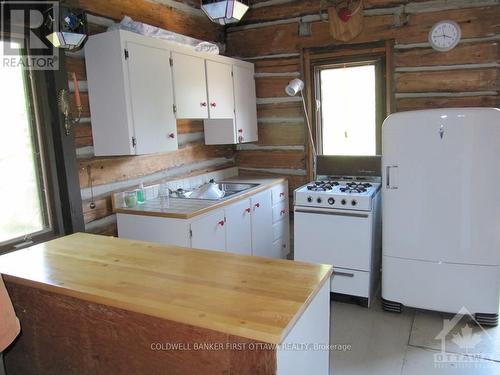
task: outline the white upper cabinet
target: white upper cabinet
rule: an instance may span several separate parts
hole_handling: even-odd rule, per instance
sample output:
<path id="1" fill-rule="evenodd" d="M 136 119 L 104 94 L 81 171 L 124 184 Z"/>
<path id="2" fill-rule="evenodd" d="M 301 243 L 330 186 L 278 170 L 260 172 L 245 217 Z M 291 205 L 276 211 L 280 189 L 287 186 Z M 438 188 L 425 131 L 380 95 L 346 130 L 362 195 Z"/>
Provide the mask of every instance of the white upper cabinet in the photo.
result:
<path id="1" fill-rule="evenodd" d="M 194 56 L 176 52 L 172 52 L 173 75 L 176 111 L 176 117 L 179 119 L 207 119 L 209 116 L 207 93 L 207 85 L 205 69 L 205 60 L 201 57 Z"/>
<path id="2" fill-rule="evenodd" d="M 234 144 L 250 142 L 254 142 L 258 140 L 257 114 L 256 103 L 256 96 L 254 74 L 254 68 L 252 64 L 234 64 L 232 67 L 233 74 L 231 91 L 234 101 L 233 115 L 231 119 L 210 119 L 204 121 L 205 141 L 206 144 Z"/>
<path id="3" fill-rule="evenodd" d="M 168 62 L 170 51 L 165 45 L 153 40 L 119 30 L 91 36 L 85 48 L 85 53 L 94 148 L 95 156 L 116 155 L 136 155 L 177 150 L 176 121 L 173 111 L 173 96 L 170 66 Z"/>
<path id="4" fill-rule="evenodd" d="M 209 119 L 232 119 L 234 116 L 234 101 L 233 88 L 232 65 L 224 63 L 208 60 L 206 60 L 206 68 L 207 84 L 209 104 Z"/>
<path id="5" fill-rule="evenodd" d="M 258 140 L 257 115 L 256 104 L 256 94 L 254 74 L 254 70 L 253 65 L 249 67 L 245 67 L 240 65 L 233 66 L 234 82 L 235 112 L 235 122 L 237 134 L 237 143 L 254 142 Z"/>
<path id="6" fill-rule="evenodd" d="M 133 43 L 127 43 L 127 49 L 129 54 L 128 65 L 131 110 L 135 133 L 137 154 L 145 154 L 163 151 L 177 150 L 177 139 L 176 121 L 173 111 L 173 105 L 172 78 L 170 66 L 167 62 L 169 57 L 169 51 L 149 47 Z"/>

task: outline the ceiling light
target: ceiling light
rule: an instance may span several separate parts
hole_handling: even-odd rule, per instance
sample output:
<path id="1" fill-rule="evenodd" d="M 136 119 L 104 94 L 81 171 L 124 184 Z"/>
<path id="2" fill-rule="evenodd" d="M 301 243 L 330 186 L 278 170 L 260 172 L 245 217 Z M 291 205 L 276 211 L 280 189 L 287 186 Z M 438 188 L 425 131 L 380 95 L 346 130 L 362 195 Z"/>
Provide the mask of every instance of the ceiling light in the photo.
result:
<path id="1" fill-rule="evenodd" d="M 201 8 L 213 22 L 218 23 L 222 25 L 239 22 L 242 18 L 249 8 L 247 1 L 227 0 L 202 0 Z"/>

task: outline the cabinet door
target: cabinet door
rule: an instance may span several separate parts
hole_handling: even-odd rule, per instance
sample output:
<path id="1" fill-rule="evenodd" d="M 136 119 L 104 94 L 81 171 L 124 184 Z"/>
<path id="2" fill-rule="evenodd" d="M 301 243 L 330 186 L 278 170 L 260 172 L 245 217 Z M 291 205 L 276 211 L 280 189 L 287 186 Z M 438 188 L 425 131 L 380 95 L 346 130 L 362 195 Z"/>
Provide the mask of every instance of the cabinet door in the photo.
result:
<path id="1" fill-rule="evenodd" d="M 233 88 L 232 65 L 206 60 L 206 66 L 207 82 L 209 105 L 209 115 L 210 119 L 232 119 L 234 115 L 234 99 Z"/>
<path id="2" fill-rule="evenodd" d="M 224 214 L 224 210 L 220 209 L 213 212 L 196 220 L 191 223 L 191 247 L 194 248 L 212 250 L 225 251 L 226 247 L 226 230 Z"/>
<path id="3" fill-rule="evenodd" d="M 271 190 L 267 190 L 253 196 L 251 199 L 252 207 L 252 254 L 258 256 L 265 256 L 269 257 L 273 255 L 273 238 Z"/>
<path id="4" fill-rule="evenodd" d="M 176 117 L 179 119 L 208 119 L 208 110 L 207 89 L 205 67 L 205 62 L 203 58 L 172 52 L 174 89 L 176 109 Z"/>
<path id="5" fill-rule="evenodd" d="M 225 209 L 226 225 L 226 248 L 228 252 L 230 252 L 247 255 L 252 255 L 251 223 L 251 203 L 249 198 L 226 207 Z"/>
<path id="6" fill-rule="evenodd" d="M 238 136 L 238 143 L 253 142 L 258 140 L 256 101 L 256 96 L 254 74 L 254 69 L 236 65 L 233 66 L 234 82 L 235 108 L 235 120 Z"/>
<path id="7" fill-rule="evenodd" d="M 134 130 L 136 154 L 145 154 L 177 150 L 176 121 L 173 111 L 173 93 L 171 69 L 169 62 L 170 51 L 133 43 L 127 42 L 128 57 L 127 62 L 128 68 L 129 96 Z M 118 95 L 118 93 L 109 92 L 109 95 Z"/>

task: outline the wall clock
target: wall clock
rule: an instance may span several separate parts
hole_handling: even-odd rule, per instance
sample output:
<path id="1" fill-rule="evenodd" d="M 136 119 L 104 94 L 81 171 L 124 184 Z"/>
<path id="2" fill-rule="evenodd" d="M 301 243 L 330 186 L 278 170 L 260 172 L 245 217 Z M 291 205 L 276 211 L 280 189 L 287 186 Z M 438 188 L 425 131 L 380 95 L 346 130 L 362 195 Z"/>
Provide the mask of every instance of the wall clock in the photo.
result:
<path id="1" fill-rule="evenodd" d="M 461 31 L 460 27 L 456 22 L 447 20 L 436 23 L 429 32 L 428 40 L 431 45 L 435 50 L 443 52 L 448 51 L 452 49 L 457 45 L 461 38 Z"/>

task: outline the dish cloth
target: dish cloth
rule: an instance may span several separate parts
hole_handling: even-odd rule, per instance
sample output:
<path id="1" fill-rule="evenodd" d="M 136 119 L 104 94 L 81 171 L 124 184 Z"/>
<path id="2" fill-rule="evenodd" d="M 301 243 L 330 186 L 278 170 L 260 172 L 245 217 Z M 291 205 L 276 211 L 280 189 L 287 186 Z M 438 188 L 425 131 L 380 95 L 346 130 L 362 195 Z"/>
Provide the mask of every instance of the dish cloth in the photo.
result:
<path id="1" fill-rule="evenodd" d="M 2 278 L 0 274 L 0 353 L 4 351 L 14 340 L 20 332 L 20 324 L 18 319 L 15 314 L 13 306 L 7 291 Z"/>

